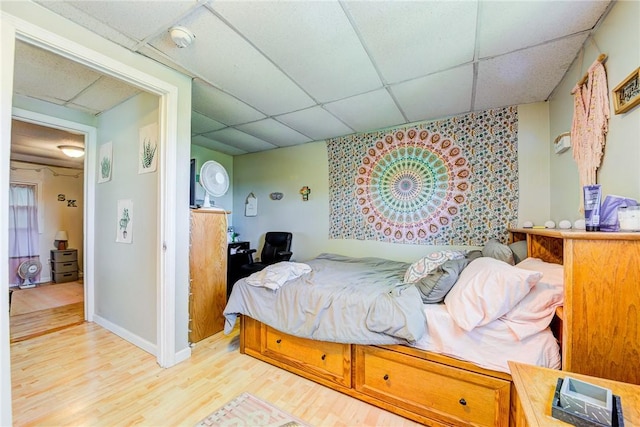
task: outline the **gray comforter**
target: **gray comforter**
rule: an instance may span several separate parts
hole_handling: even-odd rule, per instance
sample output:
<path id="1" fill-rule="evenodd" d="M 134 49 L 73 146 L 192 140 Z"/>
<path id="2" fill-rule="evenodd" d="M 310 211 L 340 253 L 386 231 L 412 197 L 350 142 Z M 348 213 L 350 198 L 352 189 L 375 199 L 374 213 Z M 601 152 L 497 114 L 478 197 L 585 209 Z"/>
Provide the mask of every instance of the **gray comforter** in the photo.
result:
<path id="1" fill-rule="evenodd" d="M 404 284 L 402 279 L 409 264 L 377 258 L 354 258 L 331 254 L 323 254 L 305 263 L 311 267 L 311 272 L 286 282 L 276 290 L 250 285 L 243 278 L 235 284 L 224 312 L 225 320 L 225 333 L 231 333 L 239 314 L 246 315 L 278 330 L 296 336 L 325 341 L 360 344 L 395 344 L 412 343 L 422 336 L 426 328 L 426 321 L 419 292 L 414 285 Z"/>

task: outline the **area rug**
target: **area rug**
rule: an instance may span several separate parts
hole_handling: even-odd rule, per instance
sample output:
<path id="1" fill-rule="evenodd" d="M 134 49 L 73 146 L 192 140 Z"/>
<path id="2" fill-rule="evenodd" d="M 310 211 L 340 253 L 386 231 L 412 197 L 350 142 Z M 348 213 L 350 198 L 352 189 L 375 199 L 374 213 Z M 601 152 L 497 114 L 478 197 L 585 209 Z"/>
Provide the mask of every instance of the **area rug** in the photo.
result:
<path id="1" fill-rule="evenodd" d="M 235 398 L 213 413 L 198 423 L 195 427 L 222 426 L 231 426 L 238 427 L 243 426 L 298 427 L 312 427 L 292 415 L 246 392 Z"/>
<path id="2" fill-rule="evenodd" d="M 12 293 L 10 314 L 14 316 L 63 306 L 85 301 L 84 300 L 83 282 L 69 282 L 57 284 L 40 285 L 35 288 L 27 289 L 17 289 Z"/>

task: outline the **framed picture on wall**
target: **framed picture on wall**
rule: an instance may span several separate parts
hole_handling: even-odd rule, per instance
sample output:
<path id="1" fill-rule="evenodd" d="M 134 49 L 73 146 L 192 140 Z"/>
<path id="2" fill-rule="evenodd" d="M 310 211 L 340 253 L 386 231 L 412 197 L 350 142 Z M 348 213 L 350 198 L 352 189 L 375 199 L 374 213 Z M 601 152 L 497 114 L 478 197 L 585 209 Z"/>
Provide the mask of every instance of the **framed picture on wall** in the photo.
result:
<path id="1" fill-rule="evenodd" d="M 97 183 L 103 183 L 111 180 L 113 163 L 112 156 L 112 142 L 108 142 L 101 145 L 99 149 L 99 153 L 98 178 Z"/>
<path id="2" fill-rule="evenodd" d="M 640 104 L 640 67 L 638 67 L 618 85 L 613 90 L 613 97 L 615 114 L 621 114 L 626 112 Z"/>

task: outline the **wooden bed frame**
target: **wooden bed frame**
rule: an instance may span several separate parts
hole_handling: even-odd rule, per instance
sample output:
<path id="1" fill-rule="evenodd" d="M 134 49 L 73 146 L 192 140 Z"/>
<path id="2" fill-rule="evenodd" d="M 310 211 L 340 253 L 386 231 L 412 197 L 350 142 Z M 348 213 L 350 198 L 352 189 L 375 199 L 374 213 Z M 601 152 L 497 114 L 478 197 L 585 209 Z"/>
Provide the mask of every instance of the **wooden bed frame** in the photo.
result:
<path id="1" fill-rule="evenodd" d="M 318 341 L 291 336 L 274 329 L 246 316 L 241 316 L 240 343 L 240 352 L 251 356 L 366 402 L 423 424 L 432 426 L 453 425 L 509 426 L 524 425 L 524 418 L 510 374 L 480 368 L 471 363 L 427 351 L 400 345 L 375 346 L 369 345 L 343 344 Z M 548 262 L 562 263 L 563 250 L 562 239 L 543 237 L 541 241 L 528 241 L 529 253 Z M 527 239 L 527 234 L 513 232 L 511 237 L 513 241 Z"/>

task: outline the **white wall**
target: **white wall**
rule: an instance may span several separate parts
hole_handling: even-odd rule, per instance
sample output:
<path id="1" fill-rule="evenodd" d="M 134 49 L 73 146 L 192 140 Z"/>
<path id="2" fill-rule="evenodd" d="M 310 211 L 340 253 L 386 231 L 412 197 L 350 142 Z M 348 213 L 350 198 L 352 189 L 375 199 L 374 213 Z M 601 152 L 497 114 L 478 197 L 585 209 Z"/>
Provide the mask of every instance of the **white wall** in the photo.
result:
<path id="1" fill-rule="evenodd" d="M 40 231 L 39 248 L 40 260 L 43 266 L 39 282 L 47 282 L 51 280 L 50 257 L 50 250 L 54 248 L 54 238 L 57 230 L 66 230 L 69 236 L 68 247 L 78 249 L 78 261 L 79 271 L 83 270 L 83 243 L 84 175 L 82 170 L 39 165 L 11 161 L 11 181 L 39 182 L 42 193 L 40 200 L 39 211 L 41 227 Z M 76 200 L 75 207 L 68 206 L 67 199 Z M 58 201 L 58 194 L 65 194 L 66 201 Z"/>
<path id="2" fill-rule="evenodd" d="M 291 231 L 294 235 L 292 243 L 293 258 L 302 261 L 313 257 L 325 251 L 355 256 L 377 256 L 397 260 L 412 261 L 439 247 L 432 246 L 411 245 L 369 241 L 329 239 L 329 212 L 328 163 L 326 143 L 321 141 L 297 146 L 238 156 L 234 156 L 234 225 L 241 241 L 250 241 L 253 248 L 261 248 L 266 231 Z M 520 174 L 520 200 L 528 202 L 519 204 L 519 221 L 530 220 L 542 224 L 549 218 L 548 161 L 548 111 L 546 103 L 538 103 L 518 107 L 518 150 Z M 254 217 L 244 217 L 244 204 L 247 196 L 252 191 L 258 199 L 258 215 Z M 308 201 L 303 203 L 299 190 L 306 185 L 312 189 Z M 283 192 L 285 197 L 279 201 L 269 199 L 270 192 Z"/>
<path id="3" fill-rule="evenodd" d="M 154 345 L 156 341 L 157 286 L 158 208 L 158 172 L 138 174 L 139 129 L 145 126 L 158 123 L 158 97 L 143 93 L 99 116 L 98 133 L 98 146 L 112 141 L 112 180 L 95 185 L 95 222 L 96 226 L 95 243 L 95 314 L 115 325 Z M 115 242 L 118 224 L 117 205 L 119 200 L 131 200 L 133 204 L 132 227 L 132 244 Z"/>
<path id="4" fill-rule="evenodd" d="M 592 41 L 588 40 L 585 45 L 583 53 L 579 55 L 560 85 L 556 90 L 550 102 L 550 142 L 561 133 L 570 131 L 573 117 L 573 97 L 570 92 L 601 52 L 608 56 L 605 63 L 609 91 L 611 114 L 603 162 L 598 174 L 598 183 L 602 184 L 603 198 L 608 194 L 624 195 L 640 201 L 640 174 L 637 169 L 640 162 L 640 107 L 635 108 L 622 115 L 615 115 L 610 91 L 640 65 L 640 28 L 637 21 L 640 16 L 640 1 L 617 1 L 598 29 Z M 560 155 L 551 154 L 550 168 L 551 178 L 551 215 L 553 219 L 566 218 L 573 220 L 583 218 L 579 210 L 581 193 L 578 177 L 577 167 L 572 155 L 572 149 Z"/>

